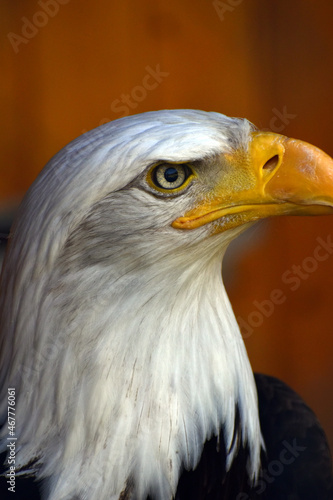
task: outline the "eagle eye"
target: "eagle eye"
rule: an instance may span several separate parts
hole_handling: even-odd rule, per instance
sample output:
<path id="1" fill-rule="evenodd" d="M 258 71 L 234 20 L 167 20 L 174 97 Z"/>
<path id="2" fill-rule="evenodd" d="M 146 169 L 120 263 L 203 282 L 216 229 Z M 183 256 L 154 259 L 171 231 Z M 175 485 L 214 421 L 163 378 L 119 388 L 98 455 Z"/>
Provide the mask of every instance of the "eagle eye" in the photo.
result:
<path id="1" fill-rule="evenodd" d="M 181 187 L 185 184 L 187 180 L 193 173 L 191 169 L 188 165 L 184 164 L 172 164 L 164 163 L 156 166 L 151 172 L 151 180 L 155 187 L 165 190 L 174 190 Z"/>

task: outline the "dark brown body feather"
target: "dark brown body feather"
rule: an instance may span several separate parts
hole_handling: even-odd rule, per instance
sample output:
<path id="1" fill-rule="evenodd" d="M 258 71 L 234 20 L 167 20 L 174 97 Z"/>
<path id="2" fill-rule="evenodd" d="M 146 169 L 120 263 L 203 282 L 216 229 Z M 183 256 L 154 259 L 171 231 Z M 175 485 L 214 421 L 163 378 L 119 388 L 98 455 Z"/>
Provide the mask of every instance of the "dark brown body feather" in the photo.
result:
<path id="1" fill-rule="evenodd" d="M 285 384 L 278 379 L 256 373 L 255 377 L 258 392 L 260 417 L 262 432 L 266 445 L 266 453 L 262 452 L 262 469 L 257 484 L 253 485 L 249 482 L 246 472 L 247 451 L 241 448 L 228 474 L 224 474 L 225 456 L 224 451 L 217 451 L 217 440 L 213 439 L 206 444 L 201 460 L 196 470 L 192 472 L 184 472 L 179 484 L 176 500 L 225 500 L 333 500 L 332 462 L 329 448 L 325 434 L 316 416 L 298 395 Z"/>

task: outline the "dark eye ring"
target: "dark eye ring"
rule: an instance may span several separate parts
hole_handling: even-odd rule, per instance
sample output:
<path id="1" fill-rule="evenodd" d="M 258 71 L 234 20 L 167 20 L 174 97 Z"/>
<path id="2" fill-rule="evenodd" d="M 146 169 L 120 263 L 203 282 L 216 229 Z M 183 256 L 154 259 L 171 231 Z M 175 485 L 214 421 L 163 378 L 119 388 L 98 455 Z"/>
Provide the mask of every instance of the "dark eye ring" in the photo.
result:
<path id="1" fill-rule="evenodd" d="M 192 173 L 192 171 L 188 165 L 184 164 L 172 164 L 164 163 L 166 164 L 161 164 L 154 168 L 151 176 L 152 180 L 157 187 L 167 190 L 177 189 L 183 185 Z"/>

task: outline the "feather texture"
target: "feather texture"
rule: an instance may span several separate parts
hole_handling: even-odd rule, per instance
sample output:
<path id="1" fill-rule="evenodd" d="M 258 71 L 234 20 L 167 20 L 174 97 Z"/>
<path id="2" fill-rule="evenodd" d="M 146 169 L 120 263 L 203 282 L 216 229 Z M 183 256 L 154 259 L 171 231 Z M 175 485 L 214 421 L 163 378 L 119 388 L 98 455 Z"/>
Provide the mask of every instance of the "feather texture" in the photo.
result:
<path id="1" fill-rule="evenodd" d="M 203 484 L 208 498 L 234 498 L 237 493 L 256 498 L 255 484 L 265 448 L 260 432 L 256 385 L 237 324 L 221 278 L 222 259 L 230 241 L 246 228 L 247 224 L 216 233 L 214 224 L 205 224 L 193 231 L 175 230 L 170 224 L 196 206 L 200 198 L 209 198 L 209 187 L 223 174 L 223 156 L 249 148 L 253 127 L 247 120 L 229 118 L 219 114 L 187 110 L 153 112 L 117 120 L 89 132 L 71 143 L 50 161 L 27 193 L 13 226 L 1 276 L 0 307 L 0 414 L 3 422 L 7 415 L 7 387 L 16 387 L 17 436 L 16 464 L 22 474 L 34 475 L 43 482 L 44 500 L 161 500 L 200 498 Z M 194 163 L 201 180 L 175 197 L 154 191 L 146 175 L 157 162 Z M 257 377 L 262 415 L 263 400 L 270 406 L 265 382 Z M 204 480 L 195 498 L 193 475 Z M 7 426 L 1 432 L 1 452 L 6 449 Z M 242 172 L 233 181 L 234 190 L 243 185 Z"/>
<path id="2" fill-rule="evenodd" d="M 228 468 L 231 464 L 240 439 L 249 444 L 250 456 L 248 467 L 251 478 L 258 474 L 261 442 L 254 381 L 243 343 L 221 280 L 221 263 L 227 244 L 238 232 L 211 237 L 207 227 L 187 235 L 170 228 L 171 221 L 193 204 L 193 195 L 170 200 L 155 197 L 141 188 L 143 172 L 155 161 L 200 161 L 248 143 L 251 126 L 246 120 L 231 119 L 218 114 L 189 111 L 164 111 L 122 119 L 86 134 L 69 145 L 51 160 L 27 194 L 12 232 L 2 278 L 2 334 L 1 387 L 16 386 L 18 396 L 18 464 L 23 470 L 34 471 L 39 478 L 47 478 L 47 498 L 54 500 L 73 498 L 120 498 L 122 492 L 135 486 L 135 498 L 145 498 L 150 492 L 162 500 L 174 496 L 182 467 L 193 469 L 198 463 L 205 441 L 218 433 L 223 421 Z M 239 409 L 242 425 L 241 432 L 233 443 L 236 405 Z"/>

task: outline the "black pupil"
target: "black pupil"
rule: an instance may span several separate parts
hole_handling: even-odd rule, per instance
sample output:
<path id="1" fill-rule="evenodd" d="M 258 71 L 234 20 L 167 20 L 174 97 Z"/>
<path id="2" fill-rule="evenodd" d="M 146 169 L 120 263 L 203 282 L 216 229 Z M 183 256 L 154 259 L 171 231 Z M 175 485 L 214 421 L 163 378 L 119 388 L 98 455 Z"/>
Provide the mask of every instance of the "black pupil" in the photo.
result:
<path id="1" fill-rule="evenodd" d="M 178 172 L 176 168 L 172 167 L 168 167 L 165 171 L 164 174 L 165 180 L 170 183 L 172 183 L 176 181 L 178 177 Z"/>

